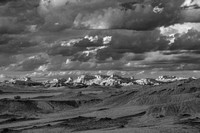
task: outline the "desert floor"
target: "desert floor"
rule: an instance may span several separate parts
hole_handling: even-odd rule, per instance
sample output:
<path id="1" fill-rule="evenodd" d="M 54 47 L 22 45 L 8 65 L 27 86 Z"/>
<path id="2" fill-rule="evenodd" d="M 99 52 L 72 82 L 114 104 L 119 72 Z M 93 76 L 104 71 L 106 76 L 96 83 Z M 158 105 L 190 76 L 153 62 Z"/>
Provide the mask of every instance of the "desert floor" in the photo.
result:
<path id="1" fill-rule="evenodd" d="M 188 80 L 165 84 L 157 86 L 143 86 L 135 85 L 127 87 L 118 88 L 112 87 L 92 86 L 85 88 L 77 88 L 71 89 L 66 87 L 56 88 L 42 88 L 26 87 L 2 84 L 0 87 L 0 132 L 5 133 L 66 133 L 70 132 L 93 133 L 200 133 L 200 79 L 196 80 Z"/>

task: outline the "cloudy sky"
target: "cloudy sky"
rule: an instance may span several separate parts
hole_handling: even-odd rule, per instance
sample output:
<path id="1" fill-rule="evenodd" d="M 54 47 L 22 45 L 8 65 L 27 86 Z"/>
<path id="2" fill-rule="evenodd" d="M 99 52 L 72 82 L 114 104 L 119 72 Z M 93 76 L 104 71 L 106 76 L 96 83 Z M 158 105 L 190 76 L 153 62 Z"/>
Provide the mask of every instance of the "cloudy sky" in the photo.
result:
<path id="1" fill-rule="evenodd" d="M 173 71 L 200 70 L 200 0 L 0 0 L 0 69 L 4 71 L 37 71 L 41 72 L 52 71 L 83 70 L 125 70 L 142 71 L 146 70 L 159 71 Z"/>

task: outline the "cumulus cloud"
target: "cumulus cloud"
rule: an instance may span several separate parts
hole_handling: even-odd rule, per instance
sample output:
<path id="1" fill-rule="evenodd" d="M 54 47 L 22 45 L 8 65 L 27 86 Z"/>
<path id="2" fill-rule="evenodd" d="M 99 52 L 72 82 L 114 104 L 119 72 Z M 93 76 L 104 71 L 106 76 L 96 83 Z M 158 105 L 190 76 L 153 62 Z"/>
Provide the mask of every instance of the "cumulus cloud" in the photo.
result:
<path id="1" fill-rule="evenodd" d="M 38 54 L 40 55 L 31 56 L 19 62 L 9 65 L 6 69 L 7 70 L 22 71 L 32 71 L 38 69 L 40 66 L 48 63 L 48 56 L 45 54 Z"/>
<path id="2" fill-rule="evenodd" d="M 20 0 L 18 1 L 8 1 L 1 3 L 4 5 L 0 7 L 0 17 L 3 16 L 10 17 L 8 21 L 6 20 L 1 21 L 0 25 L 4 25 L 4 32 L 9 32 L 24 31 L 31 32 L 39 30 L 58 31 L 66 29 L 119 29 L 142 30 L 150 30 L 162 26 L 166 26 L 177 23 L 190 22 L 199 22 L 199 4 L 198 0 L 170 0 L 166 1 L 160 0 L 156 1 L 150 0 L 141 1 L 135 0 L 108 0 L 110 1 L 102 0 L 61 0 L 57 1 L 55 0 L 32 0 L 24 2 Z"/>
<path id="3" fill-rule="evenodd" d="M 181 5 L 182 9 L 181 13 L 182 17 L 183 20 L 187 22 L 199 22 L 200 20 L 200 1 L 198 0 L 185 0 L 185 2 Z"/>
<path id="4" fill-rule="evenodd" d="M 185 57 L 191 55 L 190 59 L 194 58 L 195 61 L 199 53 L 199 37 L 200 33 L 193 28 L 196 26 L 190 27 L 190 24 L 186 24 L 186 26 L 183 23 L 183 27 L 187 27 L 187 28 L 181 30 L 176 27 L 181 27 L 181 25 L 170 26 L 168 31 L 167 29 L 159 29 L 151 31 L 140 31 L 119 30 L 109 31 L 105 30 L 97 31 L 91 31 L 89 35 L 73 39 L 71 39 L 75 41 L 68 40 L 64 41 L 57 41 L 49 48 L 48 53 L 51 57 L 51 58 L 55 58 L 49 66 L 50 70 L 53 70 L 53 68 L 64 70 L 77 69 L 87 69 L 87 68 L 96 70 L 101 69 L 112 69 L 112 67 L 118 70 L 121 69 L 129 69 L 133 70 L 138 69 L 146 69 L 150 68 L 154 66 L 160 68 L 166 68 L 173 64 L 175 70 L 180 64 L 178 61 L 184 64 L 188 62 L 180 57 Z M 172 34 L 176 37 L 173 43 L 169 45 L 168 35 L 170 35 Z M 104 38 L 112 36 L 112 40 L 107 44 L 103 43 Z M 188 55 L 185 54 L 188 53 Z"/>
<path id="5" fill-rule="evenodd" d="M 200 45 L 199 47 L 200 39 L 199 41 L 200 36 L 200 32 L 199 32 L 195 30 L 190 30 L 185 34 L 184 34 L 181 36 L 176 38 L 173 45 L 171 45 L 170 50 L 200 50 Z"/>
<path id="6" fill-rule="evenodd" d="M 89 62 L 91 61 L 86 62 L 72 61 L 69 60 L 67 61 L 66 62 L 62 64 L 61 69 L 62 70 L 88 70 L 95 69 L 96 65 L 96 63 L 94 62 Z"/>
<path id="7" fill-rule="evenodd" d="M 160 0 L 156 1 L 150 0 L 141 1 L 135 0 L 108 0 L 110 1 L 102 0 L 58 0 L 60 1 L 52 0 L 34 0 L 26 1 L 21 0 L 17 1 L 10 1 L 0 2 L 3 4 L 0 8 L 0 26 L 5 28 L 0 30 L 3 32 L 9 32 L 13 33 L 23 31 L 30 32 L 34 32 L 39 30 L 58 31 L 66 29 L 119 29 L 142 30 L 150 30 L 162 26 L 166 26 L 177 23 L 190 22 L 199 22 L 199 4 L 198 0 L 170 0 L 166 1 Z M 1 18 L 1 16 L 5 16 L 8 18 Z"/>
<path id="8" fill-rule="evenodd" d="M 185 0 L 185 1 L 181 6 L 181 7 L 186 8 L 196 8 L 200 7 L 200 1 L 196 0 Z"/>
<path id="9" fill-rule="evenodd" d="M 13 17 L 1 17 L 0 15 L 0 34 L 11 33 L 11 34 L 14 33 L 22 33 L 20 32 L 24 31 L 23 26 L 18 23 L 17 22 L 17 18 Z"/>
<path id="10" fill-rule="evenodd" d="M 0 67 L 4 67 L 8 70 L 29 71 L 55 71 L 60 70 L 64 71 L 69 70 L 108 70 L 112 69 L 119 70 L 128 70 L 163 69 L 171 68 L 171 70 L 199 69 L 200 62 L 198 60 L 200 51 L 199 42 L 200 35 L 199 12 L 199 1 L 197 0 L 144 0 L 53 0 L 32 0 L 28 1 L 20 0 L 18 1 L 8 1 L 0 2 Z"/>
<path id="11" fill-rule="evenodd" d="M 148 30 L 153 29 L 160 26 L 167 26 L 171 24 L 187 22 L 199 22 L 199 15 L 192 15 L 194 14 L 198 14 L 199 10 L 196 8 L 199 4 L 198 0 L 194 1 L 188 0 L 181 0 L 173 1 L 175 0 L 163 1 L 162 0 L 156 1 L 149 0 L 145 1 L 127 0 L 126 1 L 114 0 L 107 1 L 103 0 L 68 0 L 54 1 L 56 0 L 41 0 L 39 9 L 39 13 L 45 18 L 45 25 L 46 29 L 50 28 L 52 30 L 59 30 L 67 28 L 90 29 L 120 29 L 143 30 Z"/>
<path id="12" fill-rule="evenodd" d="M 168 41 L 169 41 L 169 45 L 174 45 L 175 40 L 177 41 L 178 38 L 180 41 L 181 36 L 183 36 L 182 39 L 186 39 L 184 37 L 191 33 L 191 32 L 195 32 L 194 34 L 198 35 L 200 31 L 199 28 L 200 30 L 200 23 L 184 23 L 182 24 L 177 24 L 166 27 L 163 27 L 163 26 L 159 28 L 161 36 L 165 36 Z M 180 45 L 182 45 L 181 43 Z"/>

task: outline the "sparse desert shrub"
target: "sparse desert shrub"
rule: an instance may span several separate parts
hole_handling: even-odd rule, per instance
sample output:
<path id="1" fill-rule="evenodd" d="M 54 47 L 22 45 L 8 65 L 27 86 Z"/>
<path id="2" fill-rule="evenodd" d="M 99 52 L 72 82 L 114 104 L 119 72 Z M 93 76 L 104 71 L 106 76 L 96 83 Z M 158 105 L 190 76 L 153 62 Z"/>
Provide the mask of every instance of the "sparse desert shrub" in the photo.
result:
<path id="1" fill-rule="evenodd" d="M 11 130 L 10 129 L 6 128 L 2 130 L 1 133 L 7 133 Z"/>
<path id="2" fill-rule="evenodd" d="M 18 100 L 22 98 L 20 96 L 16 96 L 15 95 L 14 99 Z"/>
<path id="3" fill-rule="evenodd" d="M 101 118 L 100 121 L 108 121 L 112 120 L 112 118 L 104 117 L 106 118 Z"/>
<path id="4" fill-rule="evenodd" d="M 120 128 L 125 128 L 125 125 L 121 125 L 121 126 L 118 127 Z"/>

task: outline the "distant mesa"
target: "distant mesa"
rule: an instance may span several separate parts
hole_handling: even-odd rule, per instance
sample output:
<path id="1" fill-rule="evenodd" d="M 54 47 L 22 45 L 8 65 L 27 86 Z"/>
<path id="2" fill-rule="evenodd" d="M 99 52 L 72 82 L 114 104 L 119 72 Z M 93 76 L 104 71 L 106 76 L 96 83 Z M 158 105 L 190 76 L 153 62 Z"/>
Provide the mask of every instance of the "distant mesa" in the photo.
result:
<path id="1" fill-rule="evenodd" d="M 120 77 L 122 76 L 112 74 L 108 75 L 102 75 L 98 74 L 96 75 L 81 75 L 74 79 L 70 77 L 65 79 L 66 78 L 58 78 L 50 80 L 44 81 L 45 82 L 34 81 L 29 77 L 25 77 L 18 79 L 12 79 L 8 81 L 5 82 L 5 83 L 24 86 L 42 86 L 46 88 L 53 87 L 64 87 L 66 86 L 70 88 L 84 88 L 90 86 L 102 86 L 119 87 L 135 85 L 143 85 L 156 86 L 162 84 L 170 83 L 183 80 L 190 79 L 196 79 L 192 77 L 191 78 L 187 78 L 172 76 L 166 76 L 168 75 L 160 76 L 156 79 L 150 78 L 140 79 L 136 79 L 132 76 L 133 77 Z"/>
<path id="2" fill-rule="evenodd" d="M 159 85 L 160 84 L 157 80 L 149 78 L 145 78 L 147 79 L 139 79 L 135 81 L 137 83 L 135 84 L 144 85 L 154 85 L 152 86 Z"/>
<path id="3" fill-rule="evenodd" d="M 178 77 L 174 76 L 170 76 L 164 75 L 166 76 L 158 76 L 160 77 L 156 79 L 157 81 L 164 82 L 172 82 L 186 79 L 188 78 Z"/>
<path id="4" fill-rule="evenodd" d="M 8 81 L 8 83 L 15 84 L 16 85 L 29 86 L 40 86 L 44 85 L 40 82 L 32 81 L 33 80 L 29 77 L 24 77 L 22 78 L 18 78 L 20 79 L 15 78 Z"/>

